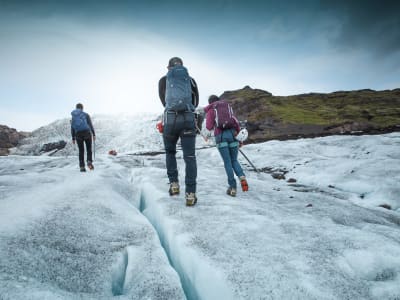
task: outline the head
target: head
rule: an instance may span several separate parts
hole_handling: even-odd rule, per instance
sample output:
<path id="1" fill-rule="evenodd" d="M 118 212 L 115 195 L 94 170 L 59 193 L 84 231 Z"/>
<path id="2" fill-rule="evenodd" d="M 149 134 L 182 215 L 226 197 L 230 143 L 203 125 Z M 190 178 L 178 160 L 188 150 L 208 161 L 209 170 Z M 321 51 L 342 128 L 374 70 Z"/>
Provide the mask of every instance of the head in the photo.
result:
<path id="1" fill-rule="evenodd" d="M 83 110 L 83 105 L 81 103 L 77 103 L 79 104 L 76 104 L 76 109 L 80 109 Z"/>
<path id="2" fill-rule="evenodd" d="M 220 99 L 219 97 L 215 95 L 211 95 L 210 97 L 209 95 L 208 102 L 209 104 L 213 103 L 220 100 Z"/>
<path id="3" fill-rule="evenodd" d="M 174 57 L 170 59 L 168 64 L 167 68 L 171 68 L 175 66 L 182 65 L 183 65 L 183 62 L 181 58 L 177 57 Z"/>

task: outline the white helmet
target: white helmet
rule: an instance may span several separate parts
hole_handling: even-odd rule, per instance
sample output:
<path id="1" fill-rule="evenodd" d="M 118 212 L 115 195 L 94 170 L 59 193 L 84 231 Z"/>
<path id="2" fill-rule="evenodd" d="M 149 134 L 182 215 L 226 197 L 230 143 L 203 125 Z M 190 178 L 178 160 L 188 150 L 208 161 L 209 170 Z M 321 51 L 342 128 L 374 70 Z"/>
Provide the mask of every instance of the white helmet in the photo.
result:
<path id="1" fill-rule="evenodd" d="M 240 142 L 244 142 L 248 137 L 248 132 L 246 128 L 244 128 L 240 130 L 238 134 L 237 134 L 235 138 Z"/>

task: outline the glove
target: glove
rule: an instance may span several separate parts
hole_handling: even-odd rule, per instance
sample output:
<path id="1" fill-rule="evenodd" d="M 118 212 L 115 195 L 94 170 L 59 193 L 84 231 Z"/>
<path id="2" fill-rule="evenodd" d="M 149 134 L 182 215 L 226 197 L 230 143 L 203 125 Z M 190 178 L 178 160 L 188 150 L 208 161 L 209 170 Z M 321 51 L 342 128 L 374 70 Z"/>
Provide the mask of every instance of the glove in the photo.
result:
<path id="1" fill-rule="evenodd" d="M 162 121 L 159 121 L 156 125 L 156 127 L 160 133 L 163 133 L 163 125 Z"/>

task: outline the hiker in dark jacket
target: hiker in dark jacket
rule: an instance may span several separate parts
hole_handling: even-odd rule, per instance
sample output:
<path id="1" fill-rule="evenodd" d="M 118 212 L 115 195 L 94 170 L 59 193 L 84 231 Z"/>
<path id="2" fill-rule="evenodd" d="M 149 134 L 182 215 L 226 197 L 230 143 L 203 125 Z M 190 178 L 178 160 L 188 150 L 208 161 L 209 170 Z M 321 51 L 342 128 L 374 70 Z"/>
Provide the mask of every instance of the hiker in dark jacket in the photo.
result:
<path id="1" fill-rule="evenodd" d="M 197 85 L 194 79 L 190 77 L 181 59 L 177 57 L 174 57 L 169 60 L 167 75 L 161 78 L 158 85 L 159 91 L 159 96 L 162 104 L 165 108 L 163 118 L 163 138 L 166 155 L 167 174 L 169 179 L 170 185 L 169 192 L 171 196 L 176 195 L 180 193 L 176 155 L 176 145 L 180 137 L 185 165 L 185 197 L 187 206 L 191 206 L 195 205 L 197 201 L 196 190 L 197 166 L 195 151 L 196 130 L 194 113 L 199 101 L 199 95 Z"/>
<path id="2" fill-rule="evenodd" d="M 85 172 L 84 151 L 84 144 L 86 145 L 87 157 L 87 165 L 90 170 L 93 170 L 94 168 L 92 161 L 92 136 L 94 142 L 96 138 L 94 127 L 93 127 L 90 116 L 85 112 L 83 112 L 83 106 L 80 102 L 76 105 L 76 109 L 71 112 L 72 117 L 71 124 L 71 130 L 72 140 L 73 144 L 77 143 L 79 151 L 79 164 L 81 172 Z"/>
<path id="3" fill-rule="evenodd" d="M 229 187 L 227 191 L 228 195 L 235 197 L 237 193 L 237 184 L 234 176 L 234 172 L 239 178 L 241 185 L 243 191 L 248 191 L 248 184 L 245 175 L 241 166 L 237 159 L 240 143 L 235 138 L 241 129 L 238 120 L 234 117 L 232 118 L 234 122 L 233 128 L 223 129 L 216 126 L 216 116 L 215 105 L 220 101 L 219 97 L 215 95 L 211 95 L 208 100 L 209 105 L 204 108 L 206 115 L 206 129 L 210 131 L 214 129 L 214 134 L 217 147 L 223 160 L 225 169 L 228 179 L 228 183 Z"/>
<path id="4" fill-rule="evenodd" d="M 193 103 L 194 107 L 197 107 L 199 103 L 199 94 L 197 85 L 194 79 L 192 78 L 190 78 L 190 82 L 192 91 L 192 105 Z M 159 97 L 163 106 L 165 107 L 166 103 L 165 100 L 166 84 L 166 80 L 167 76 L 163 76 L 159 81 Z"/>

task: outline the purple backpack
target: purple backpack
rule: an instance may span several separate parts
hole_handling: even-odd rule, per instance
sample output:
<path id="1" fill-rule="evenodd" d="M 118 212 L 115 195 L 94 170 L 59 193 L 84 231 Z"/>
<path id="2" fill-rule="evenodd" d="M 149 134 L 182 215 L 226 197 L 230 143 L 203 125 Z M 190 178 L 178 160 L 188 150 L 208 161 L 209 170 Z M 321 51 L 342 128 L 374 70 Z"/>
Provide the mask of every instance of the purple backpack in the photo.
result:
<path id="1" fill-rule="evenodd" d="M 215 112 L 215 117 L 216 127 L 220 128 L 221 129 L 227 129 L 234 128 L 236 123 L 235 119 L 231 105 L 227 102 L 223 100 L 216 101 L 213 107 Z"/>

